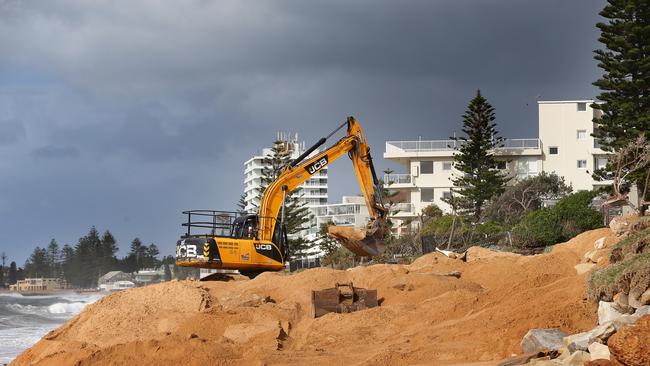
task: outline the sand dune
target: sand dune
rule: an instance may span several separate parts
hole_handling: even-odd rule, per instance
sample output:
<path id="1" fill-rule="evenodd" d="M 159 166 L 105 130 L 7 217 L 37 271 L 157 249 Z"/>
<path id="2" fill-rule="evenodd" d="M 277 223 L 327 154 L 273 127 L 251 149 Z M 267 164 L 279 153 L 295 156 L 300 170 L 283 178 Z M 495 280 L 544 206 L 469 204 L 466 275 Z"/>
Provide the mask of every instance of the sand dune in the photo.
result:
<path id="1" fill-rule="evenodd" d="M 319 268 L 296 274 L 264 273 L 255 279 L 226 282 L 209 282 L 181 281 L 128 290 L 105 297 L 47 336 L 17 358 L 11 365 L 111 365 L 120 364 L 153 365 L 323 365 L 352 364 L 364 365 L 453 364 L 499 360 L 521 352 L 519 342 L 530 328 L 560 327 L 570 334 L 586 330 L 596 325 L 596 305 L 587 301 L 585 291 L 585 274 L 577 275 L 574 267 L 597 238 L 605 236 L 610 244 L 615 240 L 609 229 L 599 229 L 584 233 L 546 254 L 527 257 L 474 248 L 468 253 L 468 262 L 450 259 L 438 254 L 425 255 L 410 265 L 376 265 L 343 271 Z M 377 289 L 382 302 L 380 307 L 350 314 L 329 314 L 317 319 L 310 318 L 310 290 L 331 287 L 337 282 L 352 281 L 355 286 Z M 461 278 L 439 276 L 438 272 L 461 271 Z"/>

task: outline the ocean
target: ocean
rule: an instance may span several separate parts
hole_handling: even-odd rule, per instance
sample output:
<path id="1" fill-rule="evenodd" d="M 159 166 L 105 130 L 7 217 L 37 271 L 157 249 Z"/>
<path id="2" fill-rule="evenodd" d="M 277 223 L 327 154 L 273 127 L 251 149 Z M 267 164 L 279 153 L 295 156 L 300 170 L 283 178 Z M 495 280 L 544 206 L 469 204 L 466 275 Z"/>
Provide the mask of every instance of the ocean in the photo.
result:
<path id="1" fill-rule="evenodd" d="M 79 312 L 88 304 L 96 301 L 104 295 L 92 294 L 85 295 L 77 294 L 72 293 L 62 293 L 44 296 L 25 296 L 15 293 L 0 293 L 0 365 L 8 363 L 24 350 L 30 347 L 49 331 L 54 329 Z"/>

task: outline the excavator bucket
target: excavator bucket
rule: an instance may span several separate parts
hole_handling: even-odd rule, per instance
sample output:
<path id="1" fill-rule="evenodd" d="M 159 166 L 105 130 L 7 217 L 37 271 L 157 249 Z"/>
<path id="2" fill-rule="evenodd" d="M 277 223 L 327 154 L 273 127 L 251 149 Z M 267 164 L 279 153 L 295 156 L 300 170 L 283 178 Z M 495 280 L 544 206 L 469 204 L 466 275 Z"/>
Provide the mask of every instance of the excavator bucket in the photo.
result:
<path id="1" fill-rule="evenodd" d="M 328 235 L 336 239 L 345 247 L 358 256 L 376 256 L 382 254 L 385 248 L 384 239 L 389 230 L 387 224 L 382 220 L 378 219 L 371 222 L 366 229 L 360 230 L 353 227 L 335 226 L 333 225 L 328 227 Z"/>
<path id="2" fill-rule="evenodd" d="M 335 287 L 321 290 L 312 290 L 311 303 L 312 301 L 312 317 L 316 318 L 331 312 L 336 313 L 349 313 L 379 306 L 377 296 L 377 290 L 373 289 L 367 289 L 356 287 L 351 283 L 336 283 Z"/>

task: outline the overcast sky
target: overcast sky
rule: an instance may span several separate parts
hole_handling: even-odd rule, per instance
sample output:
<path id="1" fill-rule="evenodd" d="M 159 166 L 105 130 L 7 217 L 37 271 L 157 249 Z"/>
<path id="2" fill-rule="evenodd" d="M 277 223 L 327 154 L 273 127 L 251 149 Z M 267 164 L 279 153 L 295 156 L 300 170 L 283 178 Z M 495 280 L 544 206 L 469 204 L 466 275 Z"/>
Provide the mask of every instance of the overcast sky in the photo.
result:
<path id="1" fill-rule="evenodd" d="M 590 99 L 597 93 L 591 84 L 600 74 L 591 52 L 598 47 L 595 24 L 604 1 L 451 1 L 146 1 L 30 1 L 0 0 L 0 249 L 21 265 L 36 245 L 46 246 L 51 238 L 73 245 L 93 224 L 101 231 L 108 229 L 117 237 L 123 255 L 134 237 L 158 244 L 164 254 L 170 254 L 181 231 L 181 210 L 191 208 L 233 209 L 243 189 L 243 162 L 274 139 L 276 131 L 295 131 L 309 144 L 354 114 L 366 131 L 380 169 L 391 165 L 381 159 L 386 140 L 444 139 L 460 129 L 460 116 L 478 87 L 495 107 L 499 129 L 505 138 L 537 137 L 537 100 Z M 360 192 L 347 158 L 330 166 L 330 202 Z"/>

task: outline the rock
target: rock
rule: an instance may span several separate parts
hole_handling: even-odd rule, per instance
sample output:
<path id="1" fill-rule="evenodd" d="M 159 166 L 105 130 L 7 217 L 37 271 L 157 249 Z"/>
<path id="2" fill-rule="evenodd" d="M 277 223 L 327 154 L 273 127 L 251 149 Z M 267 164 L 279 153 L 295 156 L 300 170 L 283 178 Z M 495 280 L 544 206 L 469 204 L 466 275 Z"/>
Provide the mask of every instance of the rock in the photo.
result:
<path id="1" fill-rule="evenodd" d="M 563 338 L 567 336 L 567 334 L 558 328 L 550 328 L 546 329 L 530 329 L 521 341 L 521 347 L 524 352 L 532 352 L 546 350 L 559 350 L 563 345 Z"/>
<path id="2" fill-rule="evenodd" d="M 589 345 L 588 349 L 591 359 L 591 360 L 604 359 L 609 360 L 610 358 L 610 353 L 609 349 L 606 345 L 599 343 L 596 342 Z"/>
<path id="3" fill-rule="evenodd" d="M 590 254 L 588 257 L 589 260 L 594 263 L 598 263 L 599 260 L 604 257 L 608 254 L 607 250 L 594 250 L 587 253 L 591 253 Z"/>
<path id="4" fill-rule="evenodd" d="M 611 322 L 611 323 L 615 328 L 617 331 L 621 328 L 628 325 L 634 324 L 641 316 L 636 314 L 628 315 L 627 314 L 622 316 Z"/>
<path id="5" fill-rule="evenodd" d="M 629 225 L 627 221 L 622 217 L 618 216 L 613 218 L 610 222 L 609 226 L 612 231 L 613 231 L 615 235 L 620 236 L 629 231 Z"/>
<path id="6" fill-rule="evenodd" d="M 598 323 L 602 325 L 603 324 L 616 319 L 624 315 L 624 314 L 617 309 L 614 302 L 610 302 L 600 301 L 598 308 Z"/>
<path id="7" fill-rule="evenodd" d="M 194 334 L 196 333 L 192 333 L 188 335 L 188 339 L 193 339 L 198 338 L 198 335 Z"/>
<path id="8" fill-rule="evenodd" d="M 588 348 L 589 342 L 592 335 L 590 331 L 588 332 L 584 332 L 571 335 L 568 336 L 563 339 L 563 345 L 567 348 L 569 352 L 573 353 L 577 351 L 586 351 Z"/>
<path id="9" fill-rule="evenodd" d="M 640 300 L 640 301 L 643 305 L 642 306 L 650 304 L 650 288 L 649 288 L 641 295 Z"/>
<path id="10" fill-rule="evenodd" d="M 589 333 L 589 337 L 588 344 L 595 343 L 606 343 L 610 336 L 616 332 L 616 328 L 613 321 L 598 326 L 587 333 Z"/>
<path id="11" fill-rule="evenodd" d="M 638 320 L 635 324 L 623 327 L 609 339 L 608 344 L 611 355 L 610 360 L 619 362 L 624 365 L 631 366 L 645 366 L 650 365 L 650 315 L 645 315 Z"/>
<path id="12" fill-rule="evenodd" d="M 578 275 L 580 275 L 589 271 L 595 267 L 597 265 L 594 263 L 581 263 L 574 266 L 574 267 Z"/>
<path id="13" fill-rule="evenodd" d="M 646 315 L 650 313 L 650 305 L 647 305 L 637 308 L 634 314 L 635 315 L 641 316 Z"/>
<path id="14" fill-rule="evenodd" d="M 630 305 L 629 307 L 628 299 L 628 295 L 624 293 L 620 292 L 622 293 L 618 293 L 613 297 L 613 301 L 615 304 L 615 308 L 622 313 L 626 313 L 629 314 L 634 312 L 634 310 Z"/>
<path id="15" fill-rule="evenodd" d="M 597 250 L 591 250 L 587 252 L 586 252 L 583 257 L 583 263 L 589 263 L 593 262 L 595 263 L 597 261 L 592 260 L 591 257 L 593 254 L 597 252 Z"/>
<path id="16" fill-rule="evenodd" d="M 572 366 L 581 366 L 585 363 L 591 360 L 591 357 L 589 353 L 582 351 L 577 351 L 573 353 L 570 356 L 563 360 L 563 365 Z"/>
<path id="17" fill-rule="evenodd" d="M 605 248 L 605 242 L 606 238 L 604 237 L 602 237 L 594 242 L 594 249 L 598 250 L 601 249 Z"/>

